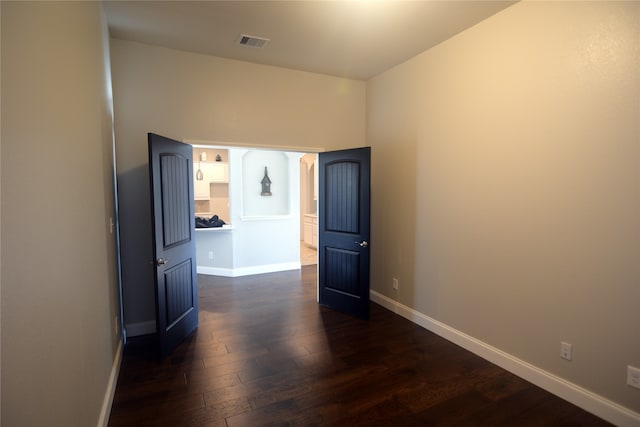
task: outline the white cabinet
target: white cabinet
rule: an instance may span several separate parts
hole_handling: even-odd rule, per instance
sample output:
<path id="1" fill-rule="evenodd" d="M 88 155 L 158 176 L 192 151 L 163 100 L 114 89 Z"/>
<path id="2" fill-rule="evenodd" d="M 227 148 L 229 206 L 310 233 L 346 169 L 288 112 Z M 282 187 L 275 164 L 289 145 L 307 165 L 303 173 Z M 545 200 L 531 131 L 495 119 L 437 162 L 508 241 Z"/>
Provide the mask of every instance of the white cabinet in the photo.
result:
<path id="1" fill-rule="evenodd" d="M 208 168 L 207 163 L 200 163 L 200 165 L 194 162 L 194 176 L 193 180 L 194 184 L 194 200 L 208 200 L 210 197 L 210 190 L 208 177 L 211 175 Z M 203 177 L 202 181 L 197 179 L 198 169 L 202 172 Z"/>
<path id="2" fill-rule="evenodd" d="M 228 183 L 228 163 L 217 162 L 215 163 L 209 163 L 210 168 L 210 182 L 217 183 Z"/>
<path id="3" fill-rule="evenodd" d="M 317 216 L 310 214 L 304 214 L 303 234 L 304 234 L 303 238 L 305 243 L 310 246 L 317 248 L 318 244 L 318 237 Z"/>
<path id="4" fill-rule="evenodd" d="M 210 183 L 228 183 L 228 164 L 220 162 L 213 163 L 203 162 L 198 163 L 194 161 L 194 200 L 206 200 L 210 199 Z M 202 171 L 203 177 L 202 181 L 197 179 L 197 173 L 198 169 Z"/>

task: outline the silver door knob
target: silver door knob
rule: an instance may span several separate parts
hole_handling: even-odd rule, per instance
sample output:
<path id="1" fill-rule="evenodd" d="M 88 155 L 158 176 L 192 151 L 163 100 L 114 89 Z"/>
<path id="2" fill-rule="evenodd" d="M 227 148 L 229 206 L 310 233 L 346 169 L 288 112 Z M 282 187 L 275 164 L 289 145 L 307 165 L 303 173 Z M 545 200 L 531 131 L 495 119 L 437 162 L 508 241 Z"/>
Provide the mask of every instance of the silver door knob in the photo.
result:
<path id="1" fill-rule="evenodd" d="M 156 262 L 157 265 L 160 266 L 165 264 L 169 261 L 162 258 L 158 258 Z"/>
<path id="2" fill-rule="evenodd" d="M 355 243 L 364 248 L 368 247 L 368 242 L 363 240 L 362 242 L 355 242 Z"/>

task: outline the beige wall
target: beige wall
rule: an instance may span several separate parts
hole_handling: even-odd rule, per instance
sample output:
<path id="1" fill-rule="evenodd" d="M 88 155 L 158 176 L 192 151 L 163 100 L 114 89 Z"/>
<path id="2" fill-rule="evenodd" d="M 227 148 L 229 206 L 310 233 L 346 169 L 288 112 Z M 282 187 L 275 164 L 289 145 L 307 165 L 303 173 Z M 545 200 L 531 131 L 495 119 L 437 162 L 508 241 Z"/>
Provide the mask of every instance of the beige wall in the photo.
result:
<path id="1" fill-rule="evenodd" d="M 517 4 L 367 83 L 367 142 L 373 146 L 373 190 L 372 241 L 385 243 L 372 246 L 372 289 L 523 360 L 640 413 L 640 391 L 626 386 L 626 365 L 640 366 L 640 341 L 638 337 L 640 289 L 640 4 L 636 2 L 526 2 Z M 573 343 L 574 361 L 567 362 L 558 358 L 561 339 Z M 400 291 L 391 290 L 392 276 L 400 278 Z"/>
<path id="2" fill-rule="evenodd" d="M 147 162 L 147 131 L 177 139 L 198 140 L 290 147 L 342 148 L 365 145 L 365 82 L 254 64 L 113 39 L 111 43 L 114 95 L 117 159 L 122 246 L 123 283 L 125 318 L 128 325 L 154 321 L 153 271 L 149 263 L 152 258 Z"/>
<path id="3" fill-rule="evenodd" d="M 114 235 L 109 233 L 109 217 L 113 216 L 112 115 L 107 67 L 108 39 L 100 4 L 93 2 L 3 2 L 2 7 L 2 278 L 2 424 L 8 426 L 97 426 L 119 340 L 114 323 L 118 309 Z"/>

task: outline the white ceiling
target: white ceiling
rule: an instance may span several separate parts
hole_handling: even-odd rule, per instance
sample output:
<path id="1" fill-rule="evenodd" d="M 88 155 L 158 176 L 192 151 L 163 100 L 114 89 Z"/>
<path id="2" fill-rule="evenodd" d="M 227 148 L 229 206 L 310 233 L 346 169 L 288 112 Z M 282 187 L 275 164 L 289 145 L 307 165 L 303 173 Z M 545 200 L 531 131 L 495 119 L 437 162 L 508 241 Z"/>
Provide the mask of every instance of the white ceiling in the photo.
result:
<path id="1" fill-rule="evenodd" d="M 216 56 L 362 80 L 366 80 L 391 68 L 459 33 L 514 3 L 513 1 L 400 1 L 396 0 L 306 1 L 104 1 L 111 37 Z M 237 41 L 241 33 L 271 39 L 265 48 L 257 49 L 239 45 Z"/>

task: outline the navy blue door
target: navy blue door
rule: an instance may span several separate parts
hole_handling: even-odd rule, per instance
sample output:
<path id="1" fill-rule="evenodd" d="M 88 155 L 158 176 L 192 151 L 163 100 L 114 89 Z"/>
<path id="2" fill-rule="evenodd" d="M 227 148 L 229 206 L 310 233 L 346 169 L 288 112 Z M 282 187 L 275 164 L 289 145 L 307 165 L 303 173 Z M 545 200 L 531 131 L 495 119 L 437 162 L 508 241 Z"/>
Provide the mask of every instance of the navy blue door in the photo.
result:
<path id="1" fill-rule="evenodd" d="M 319 205 L 318 228 L 319 288 L 319 304 L 362 318 L 369 318 L 370 213 L 370 147 L 319 153 Z"/>
<path id="2" fill-rule="evenodd" d="M 160 355 L 164 358 L 198 326 L 198 305 L 194 226 L 192 146 L 150 133 L 148 139 L 150 174 L 154 257 L 155 272 L 156 328 L 160 346 Z"/>

